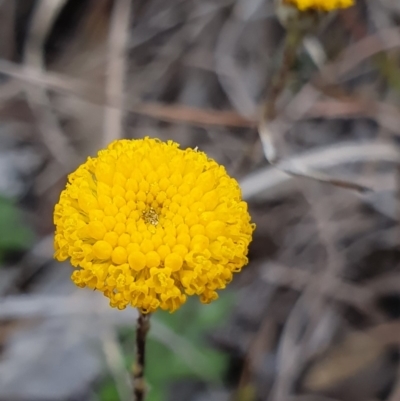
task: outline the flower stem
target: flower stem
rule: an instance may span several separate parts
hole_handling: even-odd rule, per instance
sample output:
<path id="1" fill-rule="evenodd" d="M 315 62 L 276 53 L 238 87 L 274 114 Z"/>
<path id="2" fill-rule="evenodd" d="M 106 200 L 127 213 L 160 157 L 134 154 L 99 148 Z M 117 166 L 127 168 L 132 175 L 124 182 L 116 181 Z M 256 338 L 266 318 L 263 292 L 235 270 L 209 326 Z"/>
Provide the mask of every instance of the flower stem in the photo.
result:
<path id="1" fill-rule="evenodd" d="M 150 316 L 149 314 L 144 314 L 139 311 L 139 315 L 137 320 L 136 339 L 136 357 L 135 362 L 133 367 L 133 371 L 134 397 L 135 401 L 144 401 L 146 393 L 146 386 L 144 377 L 145 361 L 145 357 L 146 339 L 150 326 L 149 320 Z"/>
<path id="2" fill-rule="evenodd" d="M 272 80 L 271 85 L 267 99 L 264 105 L 263 114 L 262 118 L 263 122 L 271 120 L 276 117 L 276 104 L 279 96 L 284 89 L 296 57 L 297 50 L 302 41 L 304 34 L 295 26 L 290 26 L 287 32 L 284 44 L 283 54 L 281 62 Z"/>

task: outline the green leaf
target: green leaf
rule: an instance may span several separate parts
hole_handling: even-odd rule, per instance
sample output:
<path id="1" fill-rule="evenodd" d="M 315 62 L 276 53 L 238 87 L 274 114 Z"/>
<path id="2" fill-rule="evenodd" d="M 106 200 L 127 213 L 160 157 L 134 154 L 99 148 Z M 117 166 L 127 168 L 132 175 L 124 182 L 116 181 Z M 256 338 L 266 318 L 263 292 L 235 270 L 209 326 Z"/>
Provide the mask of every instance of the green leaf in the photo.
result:
<path id="1" fill-rule="evenodd" d="M 29 247 L 33 239 L 33 233 L 27 226 L 23 224 L 19 211 L 15 204 L 9 199 L 0 196 L 0 257 L 7 251 L 25 249 Z"/>
<path id="2" fill-rule="evenodd" d="M 175 380 L 189 378 L 205 381 L 211 384 L 220 382 L 227 366 L 227 356 L 209 347 L 204 339 L 205 333 L 222 324 L 233 304 L 233 298 L 229 292 L 225 291 L 220 294 L 220 298 L 209 305 L 203 305 L 194 297 L 190 297 L 187 303 L 174 314 L 158 311 L 151 319 L 153 323 L 146 347 L 146 380 L 149 390 L 146 401 L 165 401 L 169 384 Z M 128 351 L 125 355 L 126 368 L 130 371 L 134 358 L 132 350 L 135 339 L 135 328 L 125 328 L 119 331 L 119 337 L 124 347 Z M 113 379 L 107 379 L 102 385 L 99 396 L 101 401 L 115 401 L 119 400 Z M 157 336 L 154 332 L 161 324 L 174 338 L 174 344 L 168 343 L 168 335 L 164 339 L 162 333 Z M 190 347 L 191 355 L 184 357 L 186 347 Z M 196 360 L 194 356 L 198 356 L 200 360 Z M 179 340 L 185 343 L 180 345 Z"/>
<path id="3" fill-rule="evenodd" d="M 98 396 L 99 396 L 100 401 L 118 401 L 120 400 L 116 386 L 114 382 L 111 378 L 107 378 L 102 384 L 100 388 Z"/>
<path id="4" fill-rule="evenodd" d="M 207 377 L 209 383 L 215 383 L 221 380 L 227 365 L 227 359 L 226 355 L 208 347 L 204 339 L 205 332 L 223 323 L 224 319 L 232 305 L 233 299 L 228 292 L 222 293 L 220 299 L 208 305 L 203 305 L 195 298 L 189 298 L 188 302 L 176 312 L 172 314 L 165 312 L 159 312 L 152 318 L 158 320 L 183 339 L 190 344 L 191 348 L 195 350 L 202 361 L 192 360 L 188 361 L 173 352 L 173 348 L 150 337 L 147 349 L 147 360 L 146 377 L 151 387 L 148 397 L 148 401 L 164 401 L 164 395 L 170 382 L 177 379 L 188 378 L 195 378 L 203 380 Z"/>

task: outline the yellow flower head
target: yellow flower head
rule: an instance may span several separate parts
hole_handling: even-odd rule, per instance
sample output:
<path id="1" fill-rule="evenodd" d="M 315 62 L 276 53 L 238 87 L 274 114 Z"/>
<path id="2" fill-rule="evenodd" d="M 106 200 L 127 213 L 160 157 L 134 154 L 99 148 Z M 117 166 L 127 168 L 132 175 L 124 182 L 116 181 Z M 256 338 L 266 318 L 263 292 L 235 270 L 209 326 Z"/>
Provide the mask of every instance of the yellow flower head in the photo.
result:
<path id="1" fill-rule="evenodd" d="M 311 9 L 325 11 L 330 11 L 341 8 L 347 8 L 353 6 L 356 0 L 284 0 L 285 3 L 291 4 L 297 7 L 301 11 L 303 11 Z"/>
<path id="2" fill-rule="evenodd" d="M 97 289 L 110 299 L 111 306 L 122 309 L 129 305 L 139 308 L 144 313 L 152 312 L 159 308 L 173 312 L 185 302 L 187 295 L 198 295 L 202 303 L 209 303 L 218 297 L 216 290 L 222 289 L 232 280 L 232 273 L 239 272 L 248 261 L 246 256 L 255 226 L 251 224 L 246 202 L 241 200 L 241 192 L 236 180 L 228 176 L 225 169 L 203 153 L 192 149 L 182 150 L 172 140 L 165 143 L 155 139 L 146 138 L 141 140 L 119 140 L 110 144 L 107 149 L 99 152 L 96 158 L 90 158 L 73 173 L 55 208 L 54 221 L 56 227 L 55 242 L 55 258 L 61 262 L 69 258 L 76 268 L 71 277 L 76 286 Z"/>

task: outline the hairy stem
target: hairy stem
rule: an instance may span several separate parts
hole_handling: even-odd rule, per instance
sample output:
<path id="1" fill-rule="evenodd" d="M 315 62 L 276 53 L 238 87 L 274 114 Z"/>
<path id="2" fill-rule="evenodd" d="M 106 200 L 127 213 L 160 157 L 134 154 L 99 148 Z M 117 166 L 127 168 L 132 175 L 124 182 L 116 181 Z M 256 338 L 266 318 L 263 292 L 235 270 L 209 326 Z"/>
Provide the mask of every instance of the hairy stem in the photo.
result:
<path id="1" fill-rule="evenodd" d="M 146 393 L 146 387 L 144 375 L 145 363 L 145 358 L 146 338 L 150 327 L 150 323 L 149 321 L 150 315 L 146 314 L 142 314 L 139 310 L 139 315 L 137 320 L 136 339 L 136 357 L 135 362 L 133 367 L 134 391 L 134 395 L 135 401 L 144 401 Z"/>

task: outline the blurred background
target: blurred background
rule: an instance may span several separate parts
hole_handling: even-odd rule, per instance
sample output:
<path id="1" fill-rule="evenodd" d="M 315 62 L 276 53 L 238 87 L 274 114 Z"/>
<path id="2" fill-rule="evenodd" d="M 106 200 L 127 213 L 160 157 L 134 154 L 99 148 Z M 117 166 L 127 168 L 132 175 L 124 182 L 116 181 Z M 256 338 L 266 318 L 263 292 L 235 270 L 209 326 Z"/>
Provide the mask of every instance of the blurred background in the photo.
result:
<path id="1" fill-rule="evenodd" d="M 0 401 L 132 401 L 129 373 L 133 358 L 135 310 L 112 310 L 102 294 L 78 289 L 70 282 L 71 266 L 53 261 L 53 208 L 66 181 L 67 174 L 114 139 L 152 137 L 176 140 L 183 147 L 197 147 L 226 167 L 239 181 L 257 227 L 250 251 L 250 262 L 213 304 L 205 307 L 193 299 L 174 314 L 158 312 L 153 316 L 147 358 L 148 401 L 400 401 L 400 237 L 399 233 L 400 37 L 400 3 L 395 0 L 357 0 L 357 6 L 326 16 L 300 48 L 292 73 L 278 104 L 277 115 L 261 138 L 256 128 L 259 110 L 281 60 L 285 31 L 276 18 L 273 0 L 1 0 L 0 5 Z M 267 162 L 265 154 L 274 151 L 277 163 L 273 166 Z"/>

